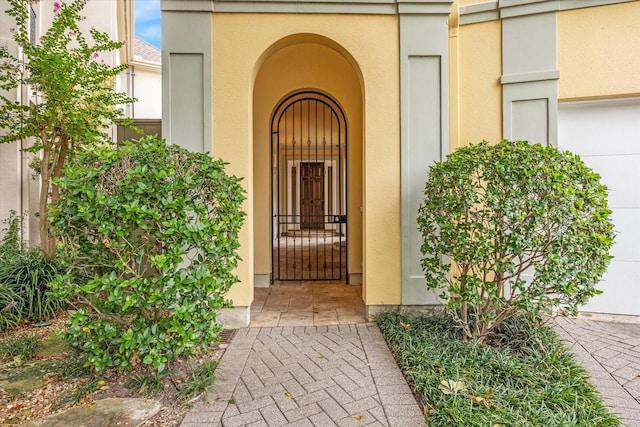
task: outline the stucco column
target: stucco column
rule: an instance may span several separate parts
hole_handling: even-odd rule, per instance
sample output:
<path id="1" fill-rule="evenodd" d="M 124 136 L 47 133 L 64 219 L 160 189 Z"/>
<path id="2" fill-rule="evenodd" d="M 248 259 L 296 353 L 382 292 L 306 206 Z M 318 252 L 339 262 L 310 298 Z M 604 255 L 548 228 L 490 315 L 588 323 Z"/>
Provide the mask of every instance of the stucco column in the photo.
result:
<path id="1" fill-rule="evenodd" d="M 402 209 L 402 305 L 433 304 L 437 302 L 436 293 L 427 290 L 424 274 L 420 262 L 421 236 L 417 228 L 417 217 L 429 166 L 445 157 L 449 149 L 449 57 L 448 20 L 452 1 L 410 2 L 398 1 L 398 8 L 400 28 L 401 115 Z"/>
<path id="2" fill-rule="evenodd" d="M 213 152 L 212 87 L 212 22 L 213 0 L 161 0 L 162 20 L 162 105 L 162 135 L 169 142 L 199 152 Z"/>
<path id="3" fill-rule="evenodd" d="M 215 157 L 223 157 L 230 160 L 222 145 L 214 146 L 213 135 L 214 120 L 213 115 L 214 104 L 213 89 L 213 24 L 214 0 L 161 0 L 163 45 L 162 50 L 162 96 L 163 110 L 162 133 L 169 143 L 178 145 L 192 151 L 210 153 Z M 250 320 L 250 310 L 245 301 L 237 302 L 236 298 L 232 298 L 237 305 L 232 308 L 220 310 L 218 321 L 228 328 L 248 327 Z M 247 235 L 247 230 L 251 228 L 252 215 L 249 211 L 240 239 L 241 245 L 251 247 L 251 240 Z M 241 254 L 246 261 L 239 267 L 238 272 L 241 282 L 247 275 L 247 264 L 252 262 L 251 255 Z M 250 283 L 237 283 L 234 288 L 250 289 Z"/>
<path id="4" fill-rule="evenodd" d="M 514 2 L 501 0 L 498 4 L 502 21 L 502 71 L 501 82 L 503 89 L 503 138 L 511 140 L 527 140 L 533 143 L 557 145 L 558 87 L 559 72 L 557 64 L 557 41 L 556 18 L 557 2 L 533 0 Z"/>

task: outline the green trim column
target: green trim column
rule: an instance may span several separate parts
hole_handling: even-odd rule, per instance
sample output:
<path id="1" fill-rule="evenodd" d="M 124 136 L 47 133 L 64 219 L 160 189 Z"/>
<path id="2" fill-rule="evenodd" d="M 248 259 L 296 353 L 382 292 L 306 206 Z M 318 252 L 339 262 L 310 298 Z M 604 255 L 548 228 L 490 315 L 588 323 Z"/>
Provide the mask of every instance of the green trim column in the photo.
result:
<path id="1" fill-rule="evenodd" d="M 161 0 L 162 16 L 162 68 L 163 114 L 162 131 L 163 136 L 169 142 L 197 152 L 213 152 L 213 129 L 212 110 L 213 106 L 212 85 L 212 22 L 213 0 Z"/>
<path id="2" fill-rule="evenodd" d="M 527 140 L 533 143 L 557 145 L 558 87 L 559 72 L 557 62 L 557 41 L 556 14 L 557 2 L 549 1 L 538 2 L 522 1 L 517 3 L 501 0 L 499 4 L 502 21 L 502 73 L 501 82 L 503 89 L 503 138 L 511 140 Z"/>
<path id="3" fill-rule="evenodd" d="M 402 305 L 420 305 L 437 303 L 436 293 L 427 290 L 423 271 L 420 262 L 421 236 L 417 228 L 418 208 L 421 202 L 428 169 L 434 162 L 442 160 L 448 153 L 449 145 L 449 86 L 448 19 L 452 1 L 404 2 L 398 1 L 400 39 L 401 107 L 401 183 L 402 279 Z"/>

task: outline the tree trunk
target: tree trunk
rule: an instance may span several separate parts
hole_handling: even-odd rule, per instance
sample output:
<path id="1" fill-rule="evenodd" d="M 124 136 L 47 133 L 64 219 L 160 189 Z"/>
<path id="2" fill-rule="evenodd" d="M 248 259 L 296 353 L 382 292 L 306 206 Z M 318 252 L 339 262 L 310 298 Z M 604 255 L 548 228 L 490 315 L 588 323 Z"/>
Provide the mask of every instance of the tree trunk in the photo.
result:
<path id="1" fill-rule="evenodd" d="M 55 258 L 56 252 L 56 241 L 55 237 L 51 235 L 48 222 L 48 207 L 51 202 L 55 202 L 59 200 L 59 187 L 51 182 L 54 178 L 60 178 L 62 173 L 69 146 L 69 142 L 67 137 L 55 132 L 51 139 L 47 141 L 47 135 L 43 131 L 41 138 L 43 145 L 43 157 L 40 164 L 41 170 L 41 186 L 39 204 L 39 212 L 40 216 L 39 220 L 40 244 L 42 254 L 51 259 Z M 49 198 L 49 189 L 51 189 L 51 198 Z M 56 138 L 58 143 L 56 148 Z"/>
<path id="2" fill-rule="evenodd" d="M 48 215 L 47 211 L 49 198 L 49 193 L 51 174 L 49 162 L 50 152 L 46 147 L 43 152 L 43 157 L 40 164 L 41 168 L 40 172 L 41 178 L 41 182 L 39 200 L 39 223 L 40 245 L 41 252 L 44 256 L 53 259 L 55 256 L 55 242 L 50 235 L 48 223 Z"/>

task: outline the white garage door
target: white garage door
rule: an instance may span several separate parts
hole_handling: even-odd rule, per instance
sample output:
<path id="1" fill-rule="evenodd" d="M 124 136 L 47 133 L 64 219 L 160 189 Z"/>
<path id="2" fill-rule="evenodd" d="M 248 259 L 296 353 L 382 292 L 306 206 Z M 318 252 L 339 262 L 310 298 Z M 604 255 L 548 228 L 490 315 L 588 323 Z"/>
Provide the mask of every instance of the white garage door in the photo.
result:
<path id="1" fill-rule="evenodd" d="M 613 212 L 612 216 L 617 234 L 615 244 L 612 250 L 613 259 L 608 270 L 598 288 L 605 292 L 595 297 L 580 311 L 603 313 L 640 315 L 640 97 L 610 100 L 560 103 L 558 123 L 558 146 L 580 155 L 585 163 L 601 175 L 602 181 L 609 189 L 609 205 Z"/>

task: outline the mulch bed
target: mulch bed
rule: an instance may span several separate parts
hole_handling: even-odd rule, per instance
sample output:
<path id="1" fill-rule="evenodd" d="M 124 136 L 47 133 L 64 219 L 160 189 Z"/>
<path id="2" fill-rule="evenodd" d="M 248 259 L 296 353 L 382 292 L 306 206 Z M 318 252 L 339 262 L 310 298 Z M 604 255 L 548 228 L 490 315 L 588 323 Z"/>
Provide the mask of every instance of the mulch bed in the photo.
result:
<path id="1" fill-rule="evenodd" d="M 92 403 L 97 400 L 112 397 L 148 397 L 161 402 L 161 412 L 143 424 L 147 426 L 168 427 L 178 426 L 194 402 L 178 402 L 178 388 L 186 380 L 192 369 L 204 360 L 218 361 L 235 334 L 236 330 L 223 330 L 220 336 L 220 342 L 190 358 L 181 358 L 167 365 L 170 374 L 162 380 L 165 389 L 159 392 L 147 394 L 134 390 L 131 379 L 146 375 L 141 367 L 125 373 L 120 373 L 115 370 L 107 370 L 100 373 L 96 390 L 88 394 L 76 403 L 60 405 L 60 396 L 75 394 L 77 390 L 96 378 L 83 377 L 64 381 L 57 372 L 44 373 L 46 379 L 43 387 L 16 397 L 10 395 L 0 388 L 0 425 L 4 426 L 15 425 L 63 411 L 73 406 Z M 35 334 L 42 339 L 48 337 L 57 331 L 63 331 L 66 316 L 51 320 L 51 325 L 36 328 L 33 324 L 24 324 L 0 335 L 0 342 L 10 336 L 17 336 L 25 334 Z M 51 355 L 28 362 L 57 360 L 62 363 L 73 359 L 74 355 L 70 351 L 61 354 Z M 4 369 L 0 359 L 0 370 Z"/>

